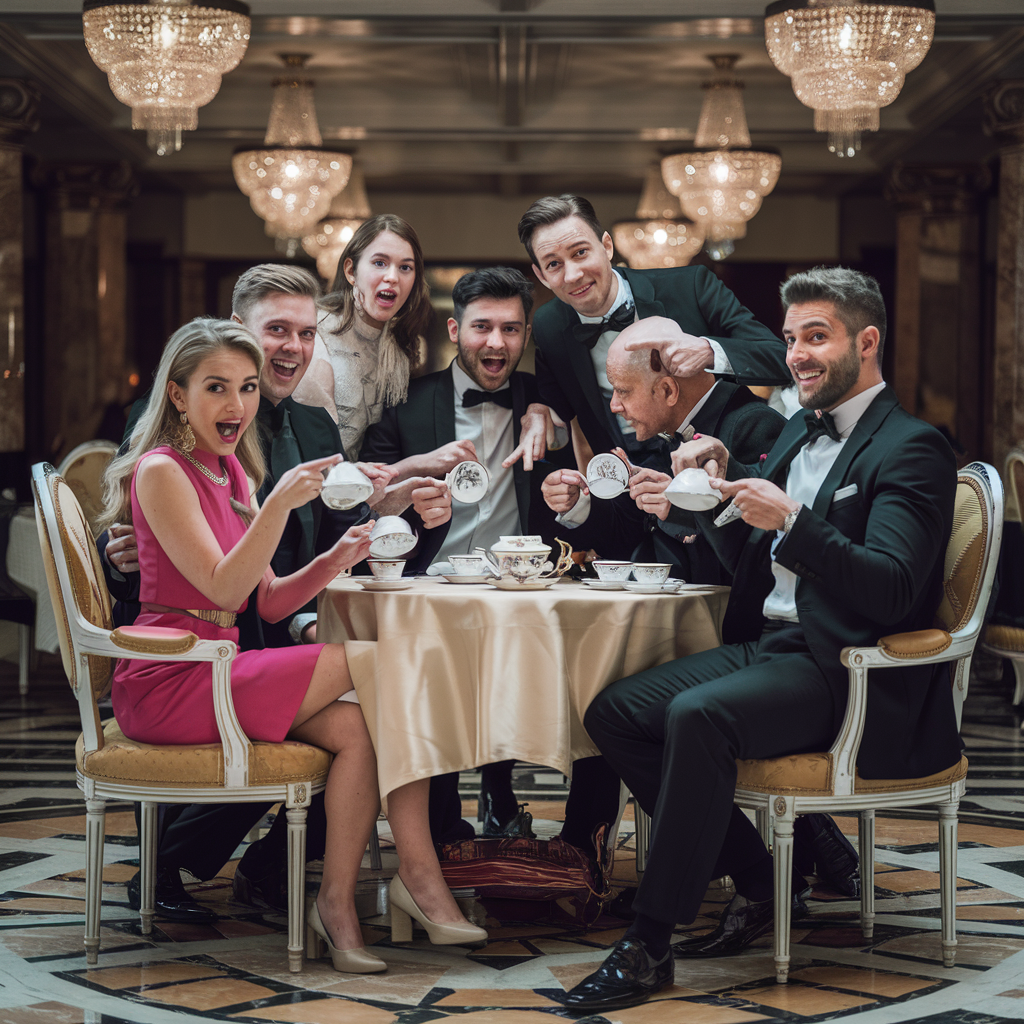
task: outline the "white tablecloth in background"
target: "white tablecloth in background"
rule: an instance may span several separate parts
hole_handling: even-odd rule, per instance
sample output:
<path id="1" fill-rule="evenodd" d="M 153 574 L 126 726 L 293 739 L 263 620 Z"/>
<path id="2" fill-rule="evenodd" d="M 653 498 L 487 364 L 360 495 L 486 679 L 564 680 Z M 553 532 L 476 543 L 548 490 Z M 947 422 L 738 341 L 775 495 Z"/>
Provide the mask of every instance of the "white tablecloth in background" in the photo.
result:
<path id="1" fill-rule="evenodd" d="M 37 650 L 55 654 L 59 649 L 58 631 L 53 608 L 49 596 L 35 519 L 34 510 L 30 507 L 20 511 L 11 519 L 7 558 L 7 572 L 11 580 L 23 589 L 34 599 L 36 607 L 35 632 L 35 646 Z"/>

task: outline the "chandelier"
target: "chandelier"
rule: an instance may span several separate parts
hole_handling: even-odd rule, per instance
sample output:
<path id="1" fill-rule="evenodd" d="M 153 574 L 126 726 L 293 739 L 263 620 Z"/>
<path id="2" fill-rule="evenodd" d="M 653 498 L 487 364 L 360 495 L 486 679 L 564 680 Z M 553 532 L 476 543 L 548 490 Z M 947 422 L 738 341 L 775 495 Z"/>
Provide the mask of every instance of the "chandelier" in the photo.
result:
<path id="1" fill-rule="evenodd" d="M 918 66 L 931 46 L 935 23 L 934 0 L 780 0 L 767 6 L 765 21 L 766 46 L 772 61 L 779 70 L 791 78 L 795 95 L 805 105 L 814 109 L 814 130 L 828 133 L 828 149 L 841 157 L 853 156 L 860 148 L 862 132 L 879 130 L 879 109 L 892 103 L 900 93 L 906 73 Z"/>
<path id="2" fill-rule="evenodd" d="M 737 55 L 716 55 L 709 58 L 720 73 L 715 79 L 704 84 L 705 95 L 695 141 L 697 151 L 663 157 L 661 168 L 666 186 L 679 200 L 683 213 L 703 228 L 705 235 L 705 249 L 714 260 L 725 259 L 734 249 L 733 240 L 746 234 L 746 224 L 759 210 L 763 199 L 776 185 L 781 169 L 781 159 L 777 153 L 752 149 L 742 97 L 743 84 L 730 76 L 737 59 Z"/>
<path id="3" fill-rule="evenodd" d="M 658 163 L 648 169 L 635 220 L 617 222 L 611 228 L 616 249 L 632 269 L 650 269 L 685 266 L 700 249 L 704 239 L 704 231 L 700 226 L 683 217 L 678 199 L 666 189 Z"/>
<path id="4" fill-rule="evenodd" d="M 371 214 L 362 169 L 354 164 L 348 184 L 332 201 L 327 216 L 317 224 L 313 232 L 302 239 L 302 245 L 307 254 L 316 259 L 318 273 L 330 285 L 336 276 L 340 255 L 351 239 L 355 231 Z"/>
<path id="5" fill-rule="evenodd" d="M 314 82 L 293 74 L 273 81 L 274 94 L 264 144 L 261 149 L 237 151 L 233 156 L 232 167 L 238 188 L 249 197 L 253 210 L 267 222 L 267 232 L 280 240 L 290 256 L 297 252 L 299 241 L 326 214 L 333 198 L 345 187 L 351 171 L 352 156 L 323 149 L 313 98 Z M 300 69 L 308 59 L 308 55 L 286 54 L 281 57 L 289 68 Z"/>
<path id="6" fill-rule="evenodd" d="M 220 88 L 222 76 L 236 67 L 247 50 L 251 25 L 248 5 L 238 0 L 137 0 L 131 3 L 119 3 L 114 0 L 85 0 L 83 7 L 84 38 L 92 60 L 106 73 L 114 97 L 132 109 L 132 128 L 147 130 L 147 143 L 159 156 L 181 149 L 181 131 L 197 128 L 199 107 L 211 102 Z"/>

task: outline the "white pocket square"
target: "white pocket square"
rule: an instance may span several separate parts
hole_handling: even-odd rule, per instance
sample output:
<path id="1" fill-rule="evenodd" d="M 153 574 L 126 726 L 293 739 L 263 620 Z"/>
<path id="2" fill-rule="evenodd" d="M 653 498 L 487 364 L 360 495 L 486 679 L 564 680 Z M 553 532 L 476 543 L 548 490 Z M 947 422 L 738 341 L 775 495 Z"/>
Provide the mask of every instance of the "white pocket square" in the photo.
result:
<path id="1" fill-rule="evenodd" d="M 858 485 L 853 483 L 834 492 L 832 503 L 832 505 L 843 499 L 855 495 L 858 491 Z"/>

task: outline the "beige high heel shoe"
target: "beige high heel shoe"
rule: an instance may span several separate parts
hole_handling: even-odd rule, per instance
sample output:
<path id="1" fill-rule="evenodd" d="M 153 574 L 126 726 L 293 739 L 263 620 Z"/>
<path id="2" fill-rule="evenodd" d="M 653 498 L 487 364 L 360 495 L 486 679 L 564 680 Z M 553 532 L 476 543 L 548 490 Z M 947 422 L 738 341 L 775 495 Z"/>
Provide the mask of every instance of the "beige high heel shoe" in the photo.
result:
<path id="1" fill-rule="evenodd" d="M 315 899 L 307 911 L 307 925 L 317 937 L 310 947 L 317 957 L 322 955 L 322 944 L 325 944 L 331 957 L 333 966 L 336 971 L 355 974 L 378 973 L 386 970 L 387 966 L 385 962 L 368 951 L 365 946 L 343 950 L 335 948 L 321 920 Z"/>
<path id="2" fill-rule="evenodd" d="M 389 896 L 392 942 L 400 943 L 413 941 L 412 919 L 416 920 L 426 929 L 430 942 L 434 944 L 460 944 L 484 942 L 488 937 L 486 930 L 466 922 L 460 923 L 441 923 L 430 920 L 419 907 L 398 875 L 394 875 L 390 883 Z"/>

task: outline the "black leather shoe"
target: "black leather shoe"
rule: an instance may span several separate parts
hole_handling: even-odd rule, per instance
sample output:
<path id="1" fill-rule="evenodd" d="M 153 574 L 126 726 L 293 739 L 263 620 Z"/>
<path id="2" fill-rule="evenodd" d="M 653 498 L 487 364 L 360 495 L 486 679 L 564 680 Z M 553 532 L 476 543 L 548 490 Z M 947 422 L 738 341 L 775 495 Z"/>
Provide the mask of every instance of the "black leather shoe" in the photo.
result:
<path id="1" fill-rule="evenodd" d="M 626 937 L 618 942 L 600 968 L 573 988 L 562 1001 L 569 1009 L 604 1012 L 638 1005 L 673 982 L 674 968 L 671 950 L 659 961 L 653 961 L 641 939 Z"/>
<path id="2" fill-rule="evenodd" d="M 170 921 L 198 924 L 211 923 L 217 919 L 217 914 L 195 901 L 185 890 L 177 869 L 158 866 L 155 893 L 154 909 L 157 916 Z M 127 883 L 127 894 L 130 907 L 138 912 L 141 904 L 141 873 L 137 872 Z"/>
<path id="3" fill-rule="evenodd" d="M 232 884 L 233 897 L 235 901 L 262 909 L 266 909 L 283 914 L 288 914 L 287 870 L 285 866 L 279 866 L 258 877 L 251 877 L 246 873 L 244 856 L 236 868 Z"/>
<path id="4" fill-rule="evenodd" d="M 861 893 L 861 882 L 859 872 L 859 855 L 854 847 L 828 814 L 807 814 L 797 818 L 794 827 L 795 844 L 799 843 L 813 858 L 814 872 L 820 881 L 832 889 L 850 898 L 859 898 Z"/>
<path id="5" fill-rule="evenodd" d="M 673 944 L 672 950 L 678 958 L 708 958 L 735 954 L 744 949 L 760 936 L 772 930 L 774 923 L 774 899 L 757 902 L 752 902 L 737 894 L 727 906 L 716 929 L 712 933 L 696 939 L 686 940 Z M 803 892 L 793 895 L 792 914 L 793 919 L 804 916 L 808 911 L 803 897 L 809 890 Z"/>

